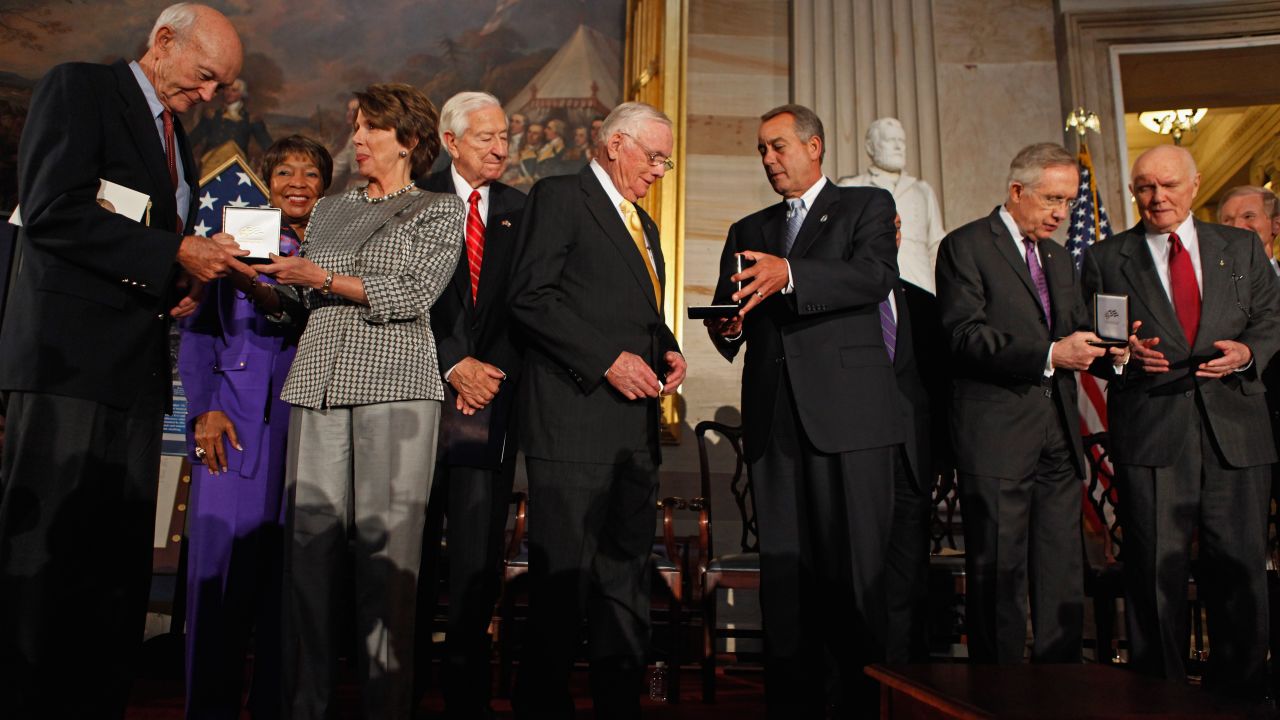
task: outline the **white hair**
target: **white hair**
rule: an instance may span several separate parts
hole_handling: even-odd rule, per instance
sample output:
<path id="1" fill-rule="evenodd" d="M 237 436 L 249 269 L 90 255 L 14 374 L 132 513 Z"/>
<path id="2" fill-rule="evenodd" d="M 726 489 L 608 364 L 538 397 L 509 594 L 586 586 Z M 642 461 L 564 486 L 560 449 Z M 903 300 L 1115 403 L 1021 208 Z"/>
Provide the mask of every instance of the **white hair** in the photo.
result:
<path id="1" fill-rule="evenodd" d="M 187 32 L 194 24 L 197 18 L 199 6 L 193 3 L 182 2 L 171 5 L 163 10 L 158 17 L 147 40 L 147 48 L 151 49 L 158 31 L 163 27 L 169 27 L 179 39 L 185 39 Z"/>
<path id="2" fill-rule="evenodd" d="M 1034 188 L 1039 182 L 1045 169 L 1051 167 L 1064 166 L 1077 167 L 1076 157 L 1059 144 L 1045 142 L 1030 145 L 1023 148 L 1016 154 L 1011 163 L 1006 185 L 1017 183 L 1026 188 Z"/>
<path id="3" fill-rule="evenodd" d="M 638 134 L 643 123 L 650 122 L 655 122 L 671 128 L 672 124 L 670 118 L 661 111 L 651 105 L 641 102 L 626 102 L 615 107 L 604 120 L 597 141 L 600 147 L 604 147 L 615 133 L 624 133 L 634 136 Z"/>
<path id="4" fill-rule="evenodd" d="M 477 111 L 491 107 L 501 108 L 501 104 L 495 96 L 487 92 L 471 91 L 465 91 L 456 94 L 446 101 L 440 112 L 439 133 L 442 145 L 446 145 L 445 132 L 453 134 L 457 138 L 461 138 L 469 128 L 469 119 L 471 114 Z"/>
<path id="5" fill-rule="evenodd" d="M 1228 201 L 1238 197 L 1258 195 L 1262 200 L 1264 211 L 1271 220 L 1280 217 L 1280 204 L 1275 193 L 1264 187 L 1248 185 L 1243 185 L 1231 188 L 1220 196 L 1218 203 L 1218 217 L 1220 222 L 1222 218 L 1222 208 Z"/>
<path id="6" fill-rule="evenodd" d="M 872 122 L 868 128 L 866 133 L 865 140 L 868 145 L 875 143 L 879 136 L 883 128 L 894 126 L 901 131 L 905 131 L 901 123 L 897 118 L 891 117 L 882 117 Z"/>

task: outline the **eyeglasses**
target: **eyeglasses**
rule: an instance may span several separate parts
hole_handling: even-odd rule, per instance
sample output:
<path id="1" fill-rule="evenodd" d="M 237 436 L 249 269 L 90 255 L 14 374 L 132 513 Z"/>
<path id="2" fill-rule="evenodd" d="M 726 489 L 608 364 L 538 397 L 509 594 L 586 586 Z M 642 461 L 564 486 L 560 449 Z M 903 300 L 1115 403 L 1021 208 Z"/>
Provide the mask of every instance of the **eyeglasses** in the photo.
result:
<path id="1" fill-rule="evenodd" d="M 1078 196 L 1069 197 L 1057 196 L 1044 196 L 1035 191 L 1030 188 L 1024 188 L 1025 192 L 1035 196 L 1045 209 L 1056 209 L 1073 210 L 1080 204 L 1080 200 Z"/>
<path id="2" fill-rule="evenodd" d="M 646 155 L 648 164 L 653 167 L 662 166 L 668 171 L 674 170 L 675 164 L 674 160 L 658 152 L 652 151 L 642 143 L 634 136 L 625 132 L 618 133 L 631 139 Z"/>

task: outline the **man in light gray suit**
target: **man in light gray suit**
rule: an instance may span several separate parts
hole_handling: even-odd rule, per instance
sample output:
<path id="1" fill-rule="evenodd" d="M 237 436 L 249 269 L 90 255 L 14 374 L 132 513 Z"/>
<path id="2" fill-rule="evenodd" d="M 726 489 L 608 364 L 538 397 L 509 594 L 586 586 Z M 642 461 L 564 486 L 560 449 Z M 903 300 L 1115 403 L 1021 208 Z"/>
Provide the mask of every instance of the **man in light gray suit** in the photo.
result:
<path id="1" fill-rule="evenodd" d="M 1280 346 L 1280 286 L 1254 233 L 1195 220 L 1189 212 L 1200 182 L 1191 154 L 1177 146 L 1160 146 L 1143 153 L 1134 164 L 1130 189 L 1139 207 L 1142 223 L 1091 248 L 1085 260 L 1083 283 L 1087 299 L 1095 292 L 1128 294 L 1133 331 L 1128 341 L 1132 357 L 1121 372 L 1099 368 L 1110 380 L 1108 415 L 1125 542 L 1126 616 L 1134 668 L 1175 681 L 1184 680 L 1189 638 L 1187 592 L 1192 534 L 1199 530 L 1198 590 L 1208 612 L 1211 652 L 1204 680 L 1206 688 L 1259 700 L 1265 692 L 1268 620 L 1265 563 L 1270 466 L 1277 458 L 1269 428 L 1262 373 Z"/>

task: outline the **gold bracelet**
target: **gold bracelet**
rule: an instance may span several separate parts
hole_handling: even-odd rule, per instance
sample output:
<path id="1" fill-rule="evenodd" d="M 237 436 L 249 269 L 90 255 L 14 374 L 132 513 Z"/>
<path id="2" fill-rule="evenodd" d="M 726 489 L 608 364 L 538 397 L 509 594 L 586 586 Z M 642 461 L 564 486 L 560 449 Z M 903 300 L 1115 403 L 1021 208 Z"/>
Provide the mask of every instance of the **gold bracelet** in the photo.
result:
<path id="1" fill-rule="evenodd" d="M 334 278 L 334 271 L 327 271 L 325 279 L 322 285 L 318 290 L 320 294 L 326 296 L 331 293 L 331 288 Z"/>

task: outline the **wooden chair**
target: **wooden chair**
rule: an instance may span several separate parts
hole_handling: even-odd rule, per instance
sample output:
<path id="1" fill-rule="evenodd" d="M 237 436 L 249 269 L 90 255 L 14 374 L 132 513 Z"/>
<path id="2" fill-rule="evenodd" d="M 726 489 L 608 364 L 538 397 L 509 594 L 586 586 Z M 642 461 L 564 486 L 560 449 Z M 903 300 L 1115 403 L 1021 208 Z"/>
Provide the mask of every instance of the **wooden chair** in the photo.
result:
<path id="1" fill-rule="evenodd" d="M 956 472 L 949 470 L 935 476 L 931 493 L 930 546 L 927 613 L 924 621 L 931 654 L 938 656 L 952 657 L 955 648 L 965 636 L 965 597 L 967 589 L 966 578 L 965 555 L 957 541 L 957 537 L 963 537 L 962 523 L 957 516 L 962 514 Z"/>
<path id="2" fill-rule="evenodd" d="M 668 669 L 668 703 L 673 704 L 679 703 L 680 687 L 680 672 L 685 644 L 684 621 L 685 614 L 687 546 L 679 543 L 675 534 L 675 511 L 689 508 L 689 502 L 677 497 L 668 497 L 658 501 L 657 508 L 661 513 L 662 531 L 661 540 L 650 557 L 656 581 L 652 595 L 661 595 L 666 604 L 666 618 L 668 633 L 667 663 Z"/>
<path id="3" fill-rule="evenodd" d="M 723 637 L 762 637 L 761 631 L 717 627 L 717 591 L 721 589 L 759 590 L 760 584 L 760 558 L 756 515 L 741 444 L 742 428 L 704 420 L 695 427 L 700 462 L 701 496 L 689 502 L 690 508 L 699 512 L 699 525 L 696 588 L 702 611 L 703 638 L 702 675 L 702 698 L 704 703 L 715 702 L 716 641 Z M 713 539 L 712 484 L 707 438 L 709 432 L 718 433 L 735 453 L 734 467 L 728 488 L 738 508 L 743 523 L 737 552 L 720 555 L 715 554 Z"/>

